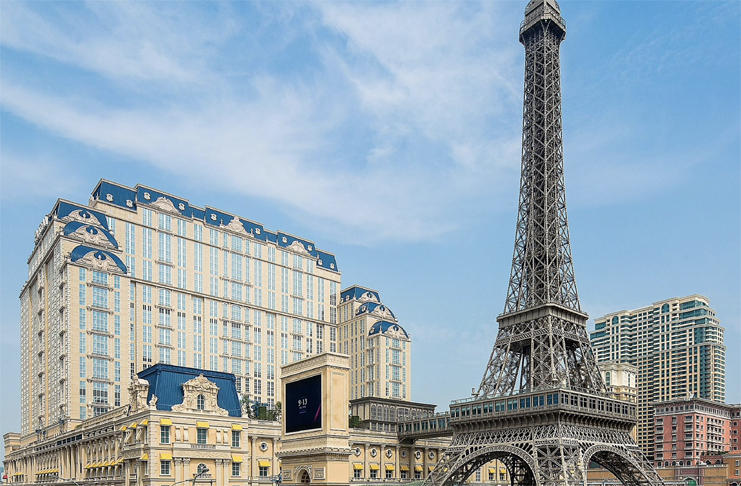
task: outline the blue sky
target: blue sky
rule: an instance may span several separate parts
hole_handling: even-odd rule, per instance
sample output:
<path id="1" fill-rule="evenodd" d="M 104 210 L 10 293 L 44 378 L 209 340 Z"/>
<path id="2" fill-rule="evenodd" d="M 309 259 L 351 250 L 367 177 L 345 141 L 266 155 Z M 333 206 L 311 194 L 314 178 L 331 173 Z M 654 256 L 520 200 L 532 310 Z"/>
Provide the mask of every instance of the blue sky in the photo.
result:
<path id="1" fill-rule="evenodd" d="M 139 182 L 188 199 L 194 204 L 214 206 L 315 241 L 320 248 L 336 253 L 345 286 L 357 283 L 376 289 L 413 337 L 413 399 L 446 407 L 450 400 L 467 396 L 480 382 L 497 330 L 495 317 L 502 312 L 511 263 L 519 177 L 524 53 L 516 38 L 526 1 L 450 2 L 36 2 L 7 1 L 0 12 L 0 301 L 1 433 L 19 429 L 19 296 L 36 227 L 60 197 L 84 203 L 101 177 L 132 186 Z M 739 3 L 734 1 L 565 1 L 560 2 L 569 32 L 561 50 L 567 197 L 576 274 L 582 307 L 594 317 L 696 292 L 708 296 L 726 329 L 728 402 L 741 402 L 741 370 L 740 77 Z"/>

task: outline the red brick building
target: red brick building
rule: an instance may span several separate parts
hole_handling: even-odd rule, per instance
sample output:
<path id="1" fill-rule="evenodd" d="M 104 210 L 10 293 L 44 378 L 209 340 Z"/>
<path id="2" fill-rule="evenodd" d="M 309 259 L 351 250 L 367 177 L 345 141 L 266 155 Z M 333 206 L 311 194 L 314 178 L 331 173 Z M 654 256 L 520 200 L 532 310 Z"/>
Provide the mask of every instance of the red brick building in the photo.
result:
<path id="1" fill-rule="evenodd" d="M 656 467 L 704 465 L 710 456 L 726 452 L 740 451 L 739 439 L 741 435 L 741 405 L 730 405 L 698 398 L 665 401 L 655 404 L 654 429 L 654 462 Z"/>

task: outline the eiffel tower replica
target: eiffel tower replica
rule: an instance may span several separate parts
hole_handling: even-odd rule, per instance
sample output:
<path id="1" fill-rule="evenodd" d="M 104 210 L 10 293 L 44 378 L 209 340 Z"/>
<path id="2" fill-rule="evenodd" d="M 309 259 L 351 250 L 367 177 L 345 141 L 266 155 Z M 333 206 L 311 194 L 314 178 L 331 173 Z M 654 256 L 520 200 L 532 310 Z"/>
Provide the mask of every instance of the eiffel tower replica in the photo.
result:
<path id="1" fill-rule="evenodd" d="M 584 486 L 587 481 L 587 469 L 591 461 L 600 464 L 625 485 L 664 485 L 662 481 L 630 435 L 636 421 L 636 404 L 614 399 L 608 392 L 599 372 L 586 330 L 587 316 L 580 307 L 574 274 L 565 201 L 559 51 L 567 28 L 556 0 L 530 0 L 518 36 L 526 52 L 521 180 L 513 262 L 504 312 L 498 318 L 499 330 L 487 368 L 478 390 L 472 398 L 452 402 L 450 425 L 453 430 L 453 442 L 424 484 L 431 485 L 463 484 L 468 477 L 488 462 L 497 459 L 509 469 L 512 485 L 539 486 Z"/>

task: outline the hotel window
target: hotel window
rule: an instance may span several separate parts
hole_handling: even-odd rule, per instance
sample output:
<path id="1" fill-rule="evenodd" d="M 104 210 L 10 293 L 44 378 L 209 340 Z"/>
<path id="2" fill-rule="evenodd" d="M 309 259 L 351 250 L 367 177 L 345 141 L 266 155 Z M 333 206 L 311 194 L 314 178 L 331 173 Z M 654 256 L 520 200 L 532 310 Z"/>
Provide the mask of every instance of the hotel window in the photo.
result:
<path id="1" fill-rule="evenodd" d="M 204 410 L 205 408 L 205 399 L 204 395 L 198 395 L 197 400 L 197 409 L 200 410 Z"/>
<path id="2" fill-rule="evenodd" d="M 355 469 L 354 471 L 353 478 L 356 479 L 361 479 L 362 477 L 362 470 L 358 469 Z"/>
<path id="3" fill-rule="evenodd" d="M 393 471 L 389 469 L 386 469 L 385 474 L 385 478 L 388 479 L 392 479 L 393 475 Z"/>
<path id="4" fill-rule="evenodd" d="M 240 431 L 234 430 L 232 432 L 232 447 L 236 448 L 240 447 Z"/>
<path id="5" fill-rule="evenodd" d="M 233 462 L 232 465 L 231 475 L 234 476 L 239 476 L 240 474 L 240 463 L 236 462 Z"/>
<path id="6" fill-rule="evenodd" d="M 268 477 L 269 467 L 267 466 L 259 466 L 259 476 L 262 477 Z"/>
<path id="7" fill-rule="evenodd" d="M 170 426 L 160 426 L 161 430 L 161 441 L 159 441 L 163 444 L 169 444 L 170 442 Z"/>
<path id="8" fill-rule="evenodd" d="M 207 437 L 208 429 L 199 429 L 201 428 L 197 429 L 197 444 L 206 444 L 207 442 Z"/>
<path id="9" fill-rule="evenodd" d="M 370 478 L 373 479 L 377 479 L 378 477 L 377 470 L 375 469 L 371 469 L 370 472 Z"/>
<path id="10" fill-rule="evenodd" d="M 161 469 L 160 474 L 164 476 L 169 476 L 170 474 L 170 462 L 172 461 L 167 460 L 163 460 L 165 461 L 161 461 L 160 466 L 161 464 Z"/>

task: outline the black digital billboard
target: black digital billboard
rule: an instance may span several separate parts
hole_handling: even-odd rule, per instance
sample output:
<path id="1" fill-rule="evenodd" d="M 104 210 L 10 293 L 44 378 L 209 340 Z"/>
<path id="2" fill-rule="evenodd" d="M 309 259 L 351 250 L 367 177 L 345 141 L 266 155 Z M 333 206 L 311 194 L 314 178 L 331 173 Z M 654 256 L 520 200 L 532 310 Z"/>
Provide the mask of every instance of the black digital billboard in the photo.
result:
<path id="1" fill-rule="evenodd" d="M 317 375 L 309 378 L 286 384 L 284 412 L 286 433 L 317 429 L 322 429 L 322 424 L 321 410 L 322 404 L 322 384 L 321 375 Z"/>

